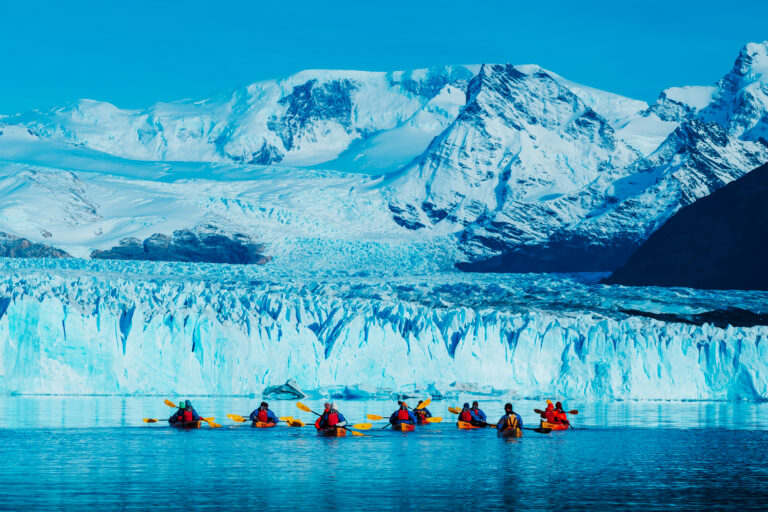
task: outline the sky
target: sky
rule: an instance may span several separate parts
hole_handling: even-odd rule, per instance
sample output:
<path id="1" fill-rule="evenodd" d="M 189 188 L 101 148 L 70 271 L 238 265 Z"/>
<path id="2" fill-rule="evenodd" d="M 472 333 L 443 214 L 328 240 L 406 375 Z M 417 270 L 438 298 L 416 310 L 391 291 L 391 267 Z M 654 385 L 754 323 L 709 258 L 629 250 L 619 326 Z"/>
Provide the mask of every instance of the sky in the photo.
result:
<path id="1" fill-rule="evenodd" d="M 574 81 L 651 102 L 668 86 L 711 84 L 728 71 L 745 42 L 768 40 L 768 1 L 653 0 L 535 1 L 363 1 L 228 1 L 168 0 L 94 1 L 28 0 L 0 2 L 0 114 L 10 114 L 36 108 L 48 108 L 81 98 L 105 100 L 124 108 L 145 108 L 158 101 L 205 97 L 256 81 L 283 77 L 303 69 L 399 70 L 450 64 L 501 63 L 538 64 Z"/>

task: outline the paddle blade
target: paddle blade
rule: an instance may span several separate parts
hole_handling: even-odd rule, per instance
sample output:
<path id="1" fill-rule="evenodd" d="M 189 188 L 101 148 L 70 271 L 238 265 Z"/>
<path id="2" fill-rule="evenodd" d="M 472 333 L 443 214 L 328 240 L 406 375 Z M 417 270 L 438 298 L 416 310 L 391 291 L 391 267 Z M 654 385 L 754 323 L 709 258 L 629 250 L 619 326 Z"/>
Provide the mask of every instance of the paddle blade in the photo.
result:
<path id="1" fill-rule="evenodd" d="M 360 423 L 352 425 L 354 426 L 352 427 L 359 430 L 369 430 L 371 427 L 372 429 L 372 424 L 368 423 Z"/>
<path id="2" fill-rule="evenodd" d="M 166 405 L 172 408 L 177 408 L 177 404 L 174 403 L 167 399 L 165 399 L 164 402 Z"/>
<path id="3" fill-rule="evenodd" d="M 297 402 L 296 405 L 299 409 L 305 412 L 312 412 L 310 408 L 302 403 L 301 402 Z"/>
<path id="4" fill-rule="evenodd" d="M 461 410 L 455 407 L 449 407 L 448 411 L 454 414 L 460 414 Z"/>
<path id="5" fill-rule="evenodd" d="M 148 423 L 154 423 L 159 421 L 158 419 L 150 418 L 143 418 L 143 422 Z"/>
<path id="6" fill-rule="evenodd" d="M 291 427 L 302 427 L 306 425 L 300 420 L 294 420 L 296 419 L 287 421 L 288 425 Z"/>
<path id="7" fill-rule="evenodd" d="M 439 423 L 444 419 L 441 417 L 429 417 L 431 418 L 426 418 L 424 421 L 427 423 Z"/>
<path id="8" fill-rule="evenodd" d="M 578 414 L 578 410 L 570 410 L 572 411 L 568 411 L 568 414 L 576 415 Z"/>
<path id="9" fill-rule="evenodd" d="M 385 419 L 382 416 L 373 414 L 367 414 L 366 417 L 371 420 L 376 421 Z"/>
<path id="10" fill-rule="evenodd" d="M 420 410 L 425 408 L 431 403 L 431 399 L 429 398 L 428 398 L 425 400 L 415 408 L 418 410 Z"/>
<path id="11" fill-rule="evenodd" d="M 220 428 L 223 426 L 217 423 L 212 422 L 208 422 L 209 427 L 214 428 Z"/>
<path id="12" fill-rule="evenodd" d="M 351 431 L 353 436 L 366 436 L 366 434 L 363 434 L 363 433 L 350 430 Z"/>
<path id="13" fill-rule="evenodd" d="M 540 428 L 535 428 L 534 431 L 544 434 L 548 434 L 550 433 L 552 429 L 550 428 L 544 428 L 538 427 Z"/>
<path id="14" fill-rule="evenodd" d="M 283 417 L 279 417 L 279 420 L 285 422 L 287 422 L 294 419 L 292 416 L 285 416 Z"/>
<path id="15" fill-rule="evenodd" d="M 539 409 L 534 409 L 534 412 L 538 414 L 543 414 L 543 411 Z"/>
<path id="16" fill-rule="evenodd" d="M 227 417 L 236 422 L 238 422 L 242 423 L 247 421 L 245 418 L 239 415 L 233 414 L 227 414 Z"/>
<path id="17" fill-rule="evenodd" d="M 215 420 L 215 417 L 208 417 L 206 418 L 201 418 L 202 420 L 207 422 L 211 422 Z"/>

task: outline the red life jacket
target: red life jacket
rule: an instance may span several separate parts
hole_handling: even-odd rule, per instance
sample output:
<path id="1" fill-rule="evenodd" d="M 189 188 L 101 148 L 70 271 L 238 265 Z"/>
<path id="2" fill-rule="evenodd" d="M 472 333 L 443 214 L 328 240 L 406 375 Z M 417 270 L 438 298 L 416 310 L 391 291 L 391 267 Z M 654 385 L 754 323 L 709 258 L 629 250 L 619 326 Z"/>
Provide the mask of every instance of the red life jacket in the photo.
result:
<path id="1" fill-rule="evenodd" d="M 459 416 L 459 421 L 466 422 L 470 422 L 472 419 L 471 412 L 467 410 L 462 410 L 462 411 Z"/>
<path id="2" fill-rule="evenodd" d="M 334 412 L 332 412 L 327 414 L 326 426 L 334 426 L 338 423 L 339 423 L 338 413 Z"/>
<path id="3" fill-rule="evenodd" d="M 268 412 L 267 410 L 259 410 L 257 414 L 257 421 L 265 423 L 269 421 Z"/>
<path id="4" fill-rule="evenodd" d="M 403 421 L 410 421 L 410 417 L 409 412 L 405 409 L 400 409 L 398 412 L 397 419 Z"/>
<path id="5" fill-rule="evenodd" d="M 554 409 L 552 409 L 548 408 L 545 412 L 545 420 L 548 422 L 555 422 L 556 418 L 556 415 Z"/>
<path id="6" fill-rule="evenodd" d="M 415 414 L 419 423 L 424 423 L 426 419 L 426 414 L 427 413 L 422 410 L 417 410 L 416 409 Z"/>
<path id="7" fill-rule="evenodd" d="M 187 422 L 191 422 L 195 421 L 194 415 L 192 410 L 186 409 L 184 409 L 182 417 L 182 421 Z"/>

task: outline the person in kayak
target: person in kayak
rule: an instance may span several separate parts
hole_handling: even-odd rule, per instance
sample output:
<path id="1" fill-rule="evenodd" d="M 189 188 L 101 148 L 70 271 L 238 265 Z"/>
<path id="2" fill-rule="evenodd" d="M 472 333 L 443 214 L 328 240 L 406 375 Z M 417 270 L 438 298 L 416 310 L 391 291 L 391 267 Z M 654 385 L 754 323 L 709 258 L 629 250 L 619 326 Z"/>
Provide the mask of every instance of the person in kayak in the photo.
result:
<path id="1" fill-rule="evenodd" d="M 522 419 L 519 414 L 518 414 L 513 411 L 513 407 L 511 403 L 506 403 L 504 407 L 505 413 L 497 423 L 497 430 L 502 431 L 523 427 L 523 423 Z"/>
<path id="2" fill-rule="evenodd" d="M 417 405 L 416 409 L 414 411 L 418 424 L 422 424 L 427 423 L 426 420 L 427 418 L 431 418 L 432 416 L 431 412 L 426 408 L 419 409 L 419 407 L 424 401 L 420 400 Z"/>
<path id="3" fill-rule="evenodd" d="M 547 406 L 545 410 L 541 412 L 541 417 L 543 421 L 550 423 L 555 423 L 555 412 L 553 404 L 551 400 L 547 400 Z"/>
<path id="4" fill-rule="evenodd" d="M 266 402 L 261 402 L 260 406 L 250 414 L 250 420 L 253 422 L 257 421 L 263 423 L 275 424 L 279 421 L 275 414 L 270 410 Z"/>
<path id="5" fill-rule="evenodd" d="M 187 400 L 179 403 L 179 408 L 168 420 L 170 424 L 181 423 L 189 423 L 199 421 L 201 419 L 192 406 L 191 401 Z"/>
<path id="6" fill-rule="evenodd" d="M 565 412 L 563 409 L 561 402 L 556 402 L 554 410 L 554 419 L 555 423 L 563 424 L 565 425 L 569 425 L 569 421 Z"/>
<path id="7" fill-rule="evenodd" d="M 472 415 L 469 403 L 464 403 L 461 411 L 459 415 L 458 420 L 462 422 L 471 423 L 472 419 Z"/>
<path id="8" fill-rule="evenodd" d="M 471 419 L 470 423 L 475 426 L 488 426 L 487 417 L 485 413 L 480 409 L 477 401 L 473 401 L 472 406 L 470 410 L 471 415 Z"/>
<path id="9" fill-rule="evenodd" d="M 347 422 L 346 418 L 336 409 L 336 404 L 327 402 L 324 405 L 324 410 L 320 417 L 316 420 L 315 425 L 316 429 L 321 430 L 330 427 L 342 428 L 346 426 Z"/>
<path id="10" fill-rule="evenodd" d="M 409 410 L 407 404 L 404 402 L 398 402 L 400 406 L 398 410 L 397 410 L 390 416 L 389 423 L 395 425 L 402 423 L 408 423 L 414 425 L 418 422 L 415 414 Z"/>

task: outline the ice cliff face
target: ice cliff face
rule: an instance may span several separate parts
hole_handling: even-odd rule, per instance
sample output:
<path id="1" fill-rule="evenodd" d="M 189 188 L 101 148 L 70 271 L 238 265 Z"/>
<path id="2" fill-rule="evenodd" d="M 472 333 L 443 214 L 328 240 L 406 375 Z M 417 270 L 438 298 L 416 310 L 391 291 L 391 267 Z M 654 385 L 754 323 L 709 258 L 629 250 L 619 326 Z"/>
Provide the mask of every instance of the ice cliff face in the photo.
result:
<path id="1" fill-rule="evenodd" d="M 550 396 L 640 399 L 763 399 L 768 397 L 766 327 L 730 328 L 669 323 L 612 313 L 612 307 L 587 313 L 555 306 L 563 293 L 571 293 L 572 304 L 615 292 L 607 288 L 587 288 L 579 283 L 540 277 L 542 282 L 489 282 L 439 278 L 371 280 L 351 278 L 277 281 L 248 274 L 203 278 L 183 278 L 183 267 L 175 277 L 151 277 L 112 273 L 108 267 L 96 274 L 89 272 L 6 269 L 0 282 L 0 392 L 37 393 L 116 393 L 251 394 L 293 378 L 306 391 L 354 396 L 385 396 L 398 391 L 419 390 L 437 395 L 468 391 L 519 396 Z M 545 310 L 534 306 L 544 294 L 555 300 Z M 715 300 L 750 302 L 743 297 L 722 297 Z M 707 303 L 706 292 L 695 301 Z"/>

